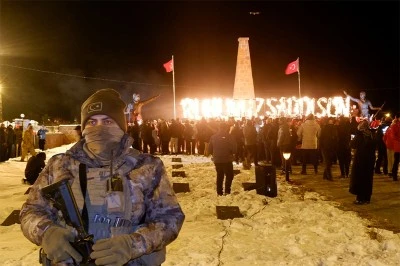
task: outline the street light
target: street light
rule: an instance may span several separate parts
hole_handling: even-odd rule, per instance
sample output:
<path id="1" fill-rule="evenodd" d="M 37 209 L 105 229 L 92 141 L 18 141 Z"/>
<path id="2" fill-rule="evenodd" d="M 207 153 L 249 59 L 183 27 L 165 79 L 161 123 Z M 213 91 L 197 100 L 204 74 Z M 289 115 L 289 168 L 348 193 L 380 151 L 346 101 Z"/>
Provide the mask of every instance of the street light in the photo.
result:
<path id="1" fill-rule="evenodd" d="M 285 160 L 285 178 L 287 182 L 291 181 L 289 179 L 289 160 L 291 156 L 291 152 L 289 151 L 285 151 L 287 152 L 283 152 L 283 156 Z"/>
<path id="2" fill-rule="evenodd" d="M 22 131 L 24 128 L 24 119 L 25 115 L 23 114 L 24 113 L 20 114 L 20 116 L 22 120 Z"/>

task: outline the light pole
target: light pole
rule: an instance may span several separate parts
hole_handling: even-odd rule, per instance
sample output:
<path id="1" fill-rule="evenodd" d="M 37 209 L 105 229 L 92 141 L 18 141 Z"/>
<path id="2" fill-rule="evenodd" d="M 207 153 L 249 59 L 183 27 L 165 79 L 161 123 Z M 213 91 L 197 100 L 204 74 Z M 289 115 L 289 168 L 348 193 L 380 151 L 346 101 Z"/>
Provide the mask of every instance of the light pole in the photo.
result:
<path id="1" fill-rule="evenodd" d="M 289 165 L 289 160 L 291 156 L 291 152 L 289 151 L 285 151 L 287 152 L 283 152 L 283 156 L 285 160 L 285 173 L 286 181 L 289 182 L 290 182 L 289 175 L 290 168 Z"/>
<path id="2" fill-rule="evenodd" d="M 18 134 L 21 134 L 21 138 L 17 141 L 17 145 L 16 148 L 17 146 L 16 152 L 17 156 L 21 156 L 22 154 L 22 142 L 24 127 L 23 129 L 24 119 L 25 115 L 23 113 L 21 114 L 20 115 L 20 116 L 22 120 L 21 124 L 21 129 L 18 128 L 18 132 L 21 132 Z"/>
<path id="3" fill-rule="evenodd" d="M 24 113 L 20 114 L 20 116 L 22 120 L 22 131 L 24 128 L 24 119 L 25 115 L 23 114 Z"/>

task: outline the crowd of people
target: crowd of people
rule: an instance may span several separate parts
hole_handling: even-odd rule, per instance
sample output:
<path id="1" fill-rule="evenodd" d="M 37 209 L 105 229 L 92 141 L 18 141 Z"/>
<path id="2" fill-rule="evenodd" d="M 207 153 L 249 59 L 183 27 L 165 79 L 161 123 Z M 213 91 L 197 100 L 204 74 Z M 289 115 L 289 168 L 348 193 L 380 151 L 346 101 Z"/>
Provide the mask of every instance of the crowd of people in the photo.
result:
<path id="1" fill-rule="evenodd" d="M 47 129 L 43 126 L 35 133 L 31 124 L 30 123 L 24 132 L 22 126 L 17 125 L 15 128 L 10 124 L 6 128 L 4 124 L 1 124 L 0 129 L 0 162 L 6 161 L 12 158 L 21 157 L 20 161 L 24 162 L 29 152 L 30 156 L 25 169 L 25 178 L 22 179 L 22 182 L 32 185 L 36 180 L 39 174 L 45 166 L 46 155 L 44 151 L 45 149 L 45 142 Z M 36 136 L 37 134 L 39 148 L 42 152 L 37 153 L 35 148 L 36 144 Z"/>
<path id="2" fill-rule="evenodd" d="M 28 125 L 26 131 L 23 130 L 22 126 L 18 125 L 14 127 L 10 124 L 6 128 L 4 124 L 0 124 L 0 163 L 8 160 L 11 158 L 21 157 L 21 161 L 25 161 L 25 159 L 28 153 L 32 156 L 36 155 L 36 151 L 35 149 L 37 140 L 38 138 L 38 145 L 40 150 L 45 151 L 46 135 L 47 130 L 43 125 L 36 133 L 31 124 Z"/>
<path id="3" fill-rule="evenodd" d="M 307 175 L 307 165 L 310 164 L 315 174 L 319 173 L 319 168 L 323 166 L 322 177 L 327 180 L 333 180 L 331 166 L 338 163 L 340 170 L 340 178 L 348 178 L 351 174 L 350 166 L 353 161 L 353 169 L 357 168 L 357 154 L 352 154 L 352 149 L 357 150 L 356 144 L 359 140 L 360 124 L 368 119 L 357 120 L 355 116 L 334 118 L 316 118 L 311 114 L 302 119 L 296 118 L 257 118 L 237 120 L 230 118 L 224 122 L 228 128 L 228 132 L 235 143 L 235 151 L 232 155 L 232 161 L 242 165 L 244 169 L 250 169 L 251 165 L 258 166 L 260 161 L 264 164 L 271 164 L 283 172 L 287 171 L 292 172 L 291 165 L 302 165 L 300 174 Z M 196 121 L 187 119 L 183 121 L 179 118 L 168 120 L 145 120 L 141 125 L 136 121 L 128 124 L 127 132 L 133 139 L 132 147 L 144 153 L 163 155 L 172 154 L 180 154 L 210 156 L 209 146 L 211 137 L 218 132 L 220 120 L 215 118 L 203 119 Z M 391 177 L 394 181 L 398 181 L 399 141 L 398 117 L 393 118 L 385 116 L 368 123 L 368 130 L 371 130 L 373 145 L 369 150 L 370 157 L 367 164 L 372 168 L 371 179 L 373 174 L 383 174 Z M 34 140 L 37 133 L 41 150 L 44 151 L 46 129 L 42 126 L 36 134 L 30 124 L 23 133 L 21 127 L 15 127 L 1 125 L 0 136 L 0 160 L 3 161 L 19 156 L 23 162 L 27 154 L 36 155 Z M 292 155 L 288 161 L 283 158 L 283 152 L 288 152 Z M 360 161 L 365 164 L 365 157 Z M 359 166 L 365 171 L 365 166 Z M 358 171 L 353 171 L 355 176 Z M 370 200 L 360 200 L 367 202 Z"/>
<path id="4" fill-rule="evenodd" d="M 366 166 L 357 164 L 357 150 L 363 150 L 361 154 L 369 154 L 369 160 L 360 159 L 363 164 L 367 164 L 373 171 L 369 171 L 372 179 L 373 174 L 385 174 L 397 182 L 398 178 L 399 147 L 400 139 L 398 114 L 394 119 L 383 115 L 381 119 L 375 119 L 372 124 L 366 119 L 359 120 L 356 116 L 348 117 L 341 116 L 337 118 L 327 117 L 317 118 L 311 114 L 302 119 L 294 118 L 261 118 L 244 119 L 238 121 L 233 118 L 223 121 L 213 118 L 196 121 L 175 119 L 169 121 L 163 120 L 147 120 L 141 125 L 136 123 L 128 127 L 128 132 L 134 140 L 133 147 L 145 153 L 158 154 L 180 154 L 210 156 L 209 145 L 211 137 L 219 131 L 219 122 L 224 122 L 229 128 L 229 135 L 233 138 L 236 147 L 233 156 L 233 163 L 242 164 L 244 169 L 249 169 L 252 165 L 256 166 L 260 163 L 273 165 L 283 173 L 291 170 L 291 165 L 302 165 L 300 174 L 307 175 L 307 165 L 311 164 L 314 174 L 319 174 L 319 168 L 323 166 L 322 179 L 333 180 L 331 168 L 333 164 L 338 164 L 340 169 L 340 178 L 348 178 L 352 176 L 365 175 L 365 171 L 358 175 L 357 168 L 366 171 Z M 370 130 L 371 146 L 369 150 L 360 143 L 360 132 L 365 132 Z M 286 162 L 283 156 L 284 151 L 291 153 L 290 159 Z M 360 203 L 366 203 L 370 200 L 356 200 Z M 349 168 L 353 161 L 353 171 Z M 352 157 L 352 148 L 355 152 Z"/>
<path id="5" fill-rule="evenodd" d="M 15 127 L 14 129 L 12 125 L 8 125 L 7 128 L 4 124 L 0 124 L 0 162 L 3 162 L 8 160 L 11 158 L 19 157 L 21 154 L 21 147 L 23 136 L 23 132 L 22 127 Z"/>
<path id="6" fill-rule="evenodd" d="M 197 121 L 174 119 L 167 121 L 162 119 L 153 121 L 147 120 L 141 125 L 136 121 L 128 128 L 128 132 L 134 140 L 133 147 L 145 153 L 158 154 L 180 154 L 209 156 L 211 154 L 214 160 L 216 151 L 215 147 L 210 151 L 209 145 L 212 140 L 224 138 L 226 145 L 213 145 L 225 149 L 225 155 L 222 162 L 227 163 L 230 159 L 237 164 L 242 164 L 244 169 L 250 169 L 251 165 L 258 166 L 260 161 L 266 164 L 270 164 L 281 170 L 283 175 L 286 171 L 292 172 L 292 165 L 301 165 L 301 175 L 307 175 L 307 164 L 311 164 L 315 174 L 319 174 L 318 169 L 322 164 L 323 168 L 322 178 L 332 182 L 332 164 L 338 164 L 340 169 L 340 178 L 350 178 L 350 192 L 356 195 L 356 204 L 362 204 L 369 203 L 372 192 L 372 180 L 374 174 L 385 174 L 397 182 L 400 146 L 399 114 L 393 119 L 389 116 L 382 116 L 379 120 L 377 115 L 383 107 L 373 107 L 371 103 L 366 97 L 366 93 L 362 91 L 359 99 L 350 96 L 344 91 L 345 95 L 358 104 L 359 109 L 353 109 L 351 118 L 342 116 L 337 118 L 327 117 L 317 118 L 310 114 L 302 119 L 281 117 L 277 118 L 256 118 L 248 119 L 244 118 L 238 121 L 233 118 L 223 121 L 213 118 Z M 216 167 L 217 175 L 217 194 L 222 195 L 222 177 L 225 173 L 227 184 L 231 183 L 231 166 L 222 171 L 221 162 L 221 151 L 217 151 Z M 229 138 L 234 140 L 234 148 L 226 140 L 228 131 Z M 221 131 L 220 121 L 227 125 L 228 130 Z M 284 159 L 283 153 L 291 153 L 289 161 Z M 369 115 L 369 110 L 378 111 L 373 115 Z M 225 193 L 229 193 L 230 189 L 229 184 Z"/>

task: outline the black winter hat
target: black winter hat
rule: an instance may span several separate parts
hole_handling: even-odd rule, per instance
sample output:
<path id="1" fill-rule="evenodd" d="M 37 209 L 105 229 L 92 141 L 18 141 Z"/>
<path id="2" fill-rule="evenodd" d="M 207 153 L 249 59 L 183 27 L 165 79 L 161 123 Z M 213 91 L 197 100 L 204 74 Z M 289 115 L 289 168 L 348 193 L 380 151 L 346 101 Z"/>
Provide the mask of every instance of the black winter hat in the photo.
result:
<path id="1" fill-rule="evenodd" d="M 127 130 L 126 120 L 124 112 L 126 105 L 122 100 L 119 93 L 113 89 L 101 89 L 96 92 L 89 97 L 82 105 L 81 110 L 81 123 L 82 131 L 84 130 L 86 122 L 91 116 L 100 114 L 108 116 L 114 120 L 125 133 Z"/>

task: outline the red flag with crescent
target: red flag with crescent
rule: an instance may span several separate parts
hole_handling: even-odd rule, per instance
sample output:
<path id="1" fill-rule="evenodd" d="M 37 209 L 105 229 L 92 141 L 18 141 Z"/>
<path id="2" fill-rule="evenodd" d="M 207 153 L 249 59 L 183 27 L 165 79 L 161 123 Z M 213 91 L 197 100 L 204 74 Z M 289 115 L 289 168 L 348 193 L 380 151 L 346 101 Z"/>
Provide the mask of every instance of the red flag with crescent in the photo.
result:
<path id="1" fill-rule="evenodd" d="M 299 71 L 299 59 L 298 59 L 294 61 L 290 63 L 289 63 L 285 71 L 285 74 L 288 75 Z"/>
<path id="2" fill-rule="evenodd" d="M 174 67 L 173 65 L 173 61 L 171 58 L 171 60 L 163 64 L 164 68 L 165 68 L 166 72 L 170 72 L 173 71 Z"/>

